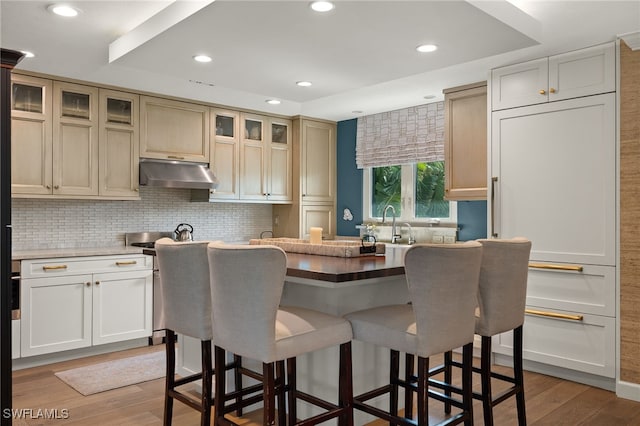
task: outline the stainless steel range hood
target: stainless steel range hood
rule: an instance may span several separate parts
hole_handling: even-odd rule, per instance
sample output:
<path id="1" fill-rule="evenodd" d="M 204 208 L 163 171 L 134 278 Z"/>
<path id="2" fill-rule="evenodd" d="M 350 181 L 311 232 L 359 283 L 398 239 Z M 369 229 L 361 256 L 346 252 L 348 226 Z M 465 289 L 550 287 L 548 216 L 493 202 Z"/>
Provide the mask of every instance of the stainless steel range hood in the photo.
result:
<path id="1" fill-rule="evenodd" d="M 139 182 L 141 186 L 150 186 L 170 188 L 213 189 L 218 186 L 218 181 L 213 172 L 209 169 L 207 164 L 179 161 L 140 159 L 140 167 Z"/>

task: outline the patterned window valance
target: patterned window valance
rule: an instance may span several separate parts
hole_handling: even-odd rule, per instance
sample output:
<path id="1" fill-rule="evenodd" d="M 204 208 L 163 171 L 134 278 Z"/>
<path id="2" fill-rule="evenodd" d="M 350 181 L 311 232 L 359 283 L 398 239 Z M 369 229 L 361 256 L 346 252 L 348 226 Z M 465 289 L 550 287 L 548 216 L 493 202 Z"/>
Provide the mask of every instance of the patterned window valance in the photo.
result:
<path id="1" fill-rule="evenodd" d="M 358 168 L 398 165 L 422 162 L 440 161 L 444 160 L 444 102 L 437 102 L 403 109 L 366 116 L 358 119 L 357 126 L 356 153 L 356 162 Z"/>

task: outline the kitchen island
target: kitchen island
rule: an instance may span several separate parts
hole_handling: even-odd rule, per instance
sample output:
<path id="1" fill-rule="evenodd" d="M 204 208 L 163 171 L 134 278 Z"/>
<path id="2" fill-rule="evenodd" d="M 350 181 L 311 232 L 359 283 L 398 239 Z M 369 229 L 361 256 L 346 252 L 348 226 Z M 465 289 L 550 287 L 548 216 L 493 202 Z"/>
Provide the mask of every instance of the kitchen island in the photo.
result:
<path id="1" fill-rule="evenodd" d="M 287 253 L 287 274 L 281 304 L 309 308 L 336 315 L 343 315 L 354 311 L 388 304 L 407 303 L 409 299 L 403 267 L 405 248 L 393 248 L 387 250 L 384 256 L 371 256 L 347 258 L 291 253 Z M 297 376 L 299 388 L 325 399 L 337 402 L 339 353 L 337 347 L 317 351 L 297 358 Z M 354 393 L 357 394 L 383 384 L 388 378 L 389 350 L 360 342 L 353 341 L 353 373 Z M 194 339 L 184 338 L 179 346 L 177 372 L 186 375 L 200 370 L 200 343 Z M 307 417 L 320 411 L 303 403 L 298 403 L 298 411 L 301 418 Z M 373 420 L 372 416 L 355 411 L 355 424 L 360 425 Z M 375 403 L 387 406 L 386 398 L 380 397 Z M 253 365 L 249 359 L 244 362 L 252 368 L 261 368 L 259 364 Z M 229 376 L 227 385 L 233 383 Z"/>

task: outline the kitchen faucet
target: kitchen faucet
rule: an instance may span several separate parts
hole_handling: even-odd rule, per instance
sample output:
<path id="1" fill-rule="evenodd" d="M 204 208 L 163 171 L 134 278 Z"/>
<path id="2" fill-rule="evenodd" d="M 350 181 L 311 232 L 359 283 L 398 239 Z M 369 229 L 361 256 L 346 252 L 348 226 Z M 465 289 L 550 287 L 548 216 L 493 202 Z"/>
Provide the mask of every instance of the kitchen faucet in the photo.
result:
<path id="1" fill-rule="evenodd" d="M 411 225 L 407 222 L 406 221 L 403 225 L 403 226 L 407 226 L 409 230 L 408 240 L 408 244 L 411 245 L 415 243 L 416 241 L 416 240 L 413 234 Z"/>
<path id="2" fill-rule="evenodd" d="M 401 235 L 397 234 L 396 231 L 396 212 L 394 207 L 390 204 L 385 207 L 382 217 L 382 221 L 383 225 L 385 223 L 387 210 L 391 209 L 392 215 L 391 243 L 394 244 L 401 238 Z"/>

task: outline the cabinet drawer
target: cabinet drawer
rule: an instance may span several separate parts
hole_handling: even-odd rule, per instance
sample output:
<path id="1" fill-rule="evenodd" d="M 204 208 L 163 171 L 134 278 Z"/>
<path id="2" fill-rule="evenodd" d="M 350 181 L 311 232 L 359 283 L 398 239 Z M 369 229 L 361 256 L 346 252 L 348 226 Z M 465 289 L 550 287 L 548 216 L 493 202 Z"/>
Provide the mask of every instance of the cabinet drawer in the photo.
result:
<path id="1" fill-rule="evenodd" d="M 615 317 L 616 306 L 615 297 L 615 267 L 592 265 L 581 265 L 583 271 L 578 271 L 555 269 L 543 269 L 547 267 L 570 267 L 574 265 L 565 264 L 533 262 L 529 265 L 539 265 L 544 268 L 529 268 L 527 291 L 527 305 L 534 307 L 540 307 Z"/>
<path id="2" fill-rule="evenodd" d="M 559 311 L 555 310 L 551 313 L 582 317 L 582 321 L 527 314 L 523 329 L 523 355 L 524 359 L 607 377 L 615 377 L 615 318 L 585 314 L 577 315 L 573 312 Z M 499 335 L 494 338 L 494 351 L 501 354 L 512 355 L 512 332 Z"/>
<path id="3" fill-rule="evenodd" d="M 90 273 L 122 271 L 152 269 L 152 257 L 147 255 L 139 254 L 139 255 L 86 257 L 58 258 L 30 260 L 21 261 L 21 278 L 24 279 L 40 277 L 53 276 L 73 275 Z"/>

